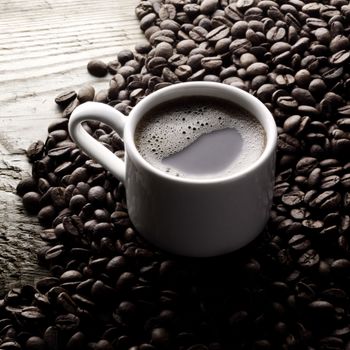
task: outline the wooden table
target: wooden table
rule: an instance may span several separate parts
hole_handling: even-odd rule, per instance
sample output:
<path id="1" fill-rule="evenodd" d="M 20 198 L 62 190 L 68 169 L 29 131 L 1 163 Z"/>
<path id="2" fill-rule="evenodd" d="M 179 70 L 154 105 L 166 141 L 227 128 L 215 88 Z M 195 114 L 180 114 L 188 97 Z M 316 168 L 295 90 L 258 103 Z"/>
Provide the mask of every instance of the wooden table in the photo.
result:
<path id="1" fill-rule="evenodd" d="M 0 0 L 0 297 L 10 288 L 25 283 L 33 283 L 46 272 L 37 265 L 36 252 L 43 243 L 39 237 L 40 227 L 35 218 L 29 216 L 24 212 L 20 199 L 15 192 L 18 181 L 31 173 L 31 167 L 26 158 L 25 151 L 31 142 L 39 139 L 45 140 L 49 123 L 62 115 L 54 103 L 55 96 L 67 89 L 77 89 L 85 83 L 91 83 L 97 90 L 107 87 L 108 78 L 95 78 L 87 73 L 86 65 L 90 59 L 97 58 L 107 62 L 116 57 L 116 53 L 123 48 L 132 48 L 143 36 L 139 28 L 134 12 L 138 0 L 31 0 Z"/>

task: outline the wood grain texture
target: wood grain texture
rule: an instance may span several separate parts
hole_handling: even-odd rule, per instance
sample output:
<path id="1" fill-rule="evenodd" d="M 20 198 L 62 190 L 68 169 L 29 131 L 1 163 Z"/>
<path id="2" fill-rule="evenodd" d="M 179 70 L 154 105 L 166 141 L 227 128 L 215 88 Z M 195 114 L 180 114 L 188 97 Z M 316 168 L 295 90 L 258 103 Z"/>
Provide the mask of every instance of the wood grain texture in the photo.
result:
<path id="1" fill-rule="evenodd" d="M 33 283 L 46 272 L 37 265 L 36 252 L 43 244 L 39 236 L 40 228 L 35 218 L 29 217 L 24 211 L 20 199 L 14 192 L 19 180 L 31 174 L 31 167 L 26 158 L 25 151 L 32 141 L 46 138 L 48 124 L 61 115 L 54 102 L 55 95 L 67 89 L 77 89 L 85 83 L 91 83 L 97 90 L 107 87 L 109 78 L 95 78 L 87 73 L 86 66 L 89 60 L 96 58 L 107 62 L 115 57 L 117 52 L 124 48 L 133 48 L 136 42 L 143 39 L 134 10 L 138 0 L 32 0 L 0 0 L 0 296 L 11 287 L 27 283 Z"/>

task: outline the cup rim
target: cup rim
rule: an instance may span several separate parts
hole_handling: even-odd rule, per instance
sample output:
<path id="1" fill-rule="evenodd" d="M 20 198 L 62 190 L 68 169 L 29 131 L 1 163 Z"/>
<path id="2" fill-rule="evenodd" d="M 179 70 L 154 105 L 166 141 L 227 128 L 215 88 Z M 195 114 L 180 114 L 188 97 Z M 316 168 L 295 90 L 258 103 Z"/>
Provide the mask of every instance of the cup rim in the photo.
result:
<path id="1" fill-rule="evenodd" d="M 272 115 L 265 105 L 257 98 L 243 90 L 233 86 L 215 82 L 182 82 L 165 87 L 152 93 L 144 98 L 134 107 L 129 116 L 126 123 L 123 136 L 126 149 L 127 158 L 131 158 L 144 168 L 156 176 L 172 181 L 185 184 L 201 185 L 226 183 L 233 180 L 237 180 L 253 172 L 268 160 L 271 154 L 275 152 L 277 141 L 277 127 Z M 183 89 L 195 89 L 199 91 L 194 96 L 209 96 L 208 92 L 205 95 L 205 89 L 220 89 L 228 91 L 235 97 L 234 103 L 240 105 L 240 98 L 247 100 L 260 108 L 264 119 L 267 125 L 262 125 L 265 131 L 266 137 L 266 142 L 264 150 L 257 160 L 247 167 L 242 170 L 226 176 L 201 178 L 176 176 L 165 172 L 157 168 L 144 159 L 137 149 L 134 140 L 134 136 L 137 124 L 145 113 L 153 107 L 147 107 L 156 99 L 161 99 L 162 103 L 179 97 L 172 97 L 174 94 L 185 90 Z"/>

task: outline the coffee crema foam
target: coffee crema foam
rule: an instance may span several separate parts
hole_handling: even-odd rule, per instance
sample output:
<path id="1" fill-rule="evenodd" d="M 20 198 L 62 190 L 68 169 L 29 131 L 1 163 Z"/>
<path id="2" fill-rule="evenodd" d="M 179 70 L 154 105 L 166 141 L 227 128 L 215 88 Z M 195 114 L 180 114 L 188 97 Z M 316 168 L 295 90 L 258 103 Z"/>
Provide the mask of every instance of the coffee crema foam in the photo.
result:
<path id="1" fill-rule="evenodd" d="M 153 166 L 163 171 L 176 176 L 191 178 L 206 177 L 222 177 L 234 174 L 248 167 L 259 158 L 265 147 L 265 132 L 259 121 L 247 111 L 239 106 L 226 100 L 210 97 L 194 97 L 183 97 L 161 104 L 147 112 L 137 126 L 135 133 L 135 144 L 142 157 Z M 193 143 L 201 136 L 217 130 L 227 129 L 234 128 L 240 135 L 242 139 L 242 147 L 238 155 L 228 167 L 219 173 L 198 175 L 193 175 L 179 171 L 163 164 L 162 160 L 176 153 L 180 152 Z"/>

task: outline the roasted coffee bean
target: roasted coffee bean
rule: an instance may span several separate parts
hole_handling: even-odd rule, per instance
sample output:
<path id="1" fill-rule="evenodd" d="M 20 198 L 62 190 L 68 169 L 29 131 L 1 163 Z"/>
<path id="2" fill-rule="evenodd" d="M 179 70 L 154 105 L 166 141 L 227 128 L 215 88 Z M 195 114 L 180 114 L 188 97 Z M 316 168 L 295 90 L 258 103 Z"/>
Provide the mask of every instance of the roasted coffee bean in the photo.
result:
<path id="1" fill-rule="evenodd" d="M 42 231 L 41 230 L 40 235 L 41 239 L 48 242 L 56 242 L 57 238 L 57 237 L 53 229 L 47 229 Z"/>
<path id="2" fill-rule="evenodd" d="M 145 15 L 153 11 L 153 7 L 151 3 L 147 1 L 141 1 L 136 7 L 135 12 L 138 18 L 139 19 L 140 19 Z"/>
<path id="3" fill-rule="evenodd" d="M 107 89 L 103 89 L 103 90 L 98 91 L 95 95 L 94 101 L 97 102 L 106 103 L 108 99 L 108 91 Z"/>
<path id="4" fill-rule="evenodd" d="M 173 54 L 173 48 L 170 44 L 165 42 L 161 42 L 155 47 L 155 51 L 154 55 L 157 56 L 163 57 L 167 59 L 171 57 Z"/>
<path id="5" fill-rule="evenodd" d="M 37 214 L 38 219 L 41 225 L 45 227 L 49 226 L 52 222 L 52 221 L 55 217 L 56 211 L 54 206 L 52 205 L 47 205 L 40 209 L 38 213 Z"/>
<path id="6" fill-rule="evenodd" d="M 288 242 L 288 243 L 291 248 L 292 249 L 296 251 L 304 251 L 308 249 L 311 245 L 311 241 L 307 239 L 305 235 L 299 234 L 298 235 L 294 235 Z"/>
<path id="7" fill-rule="evenodd" d="M 68 136 L 68 132 L 66 130 L 62 129 L 54 129 L 56 130 L 52 130 L 49 134 L 50 139 L 52 138 L 55 142 L 56 143 L 66 140 Z"/>
<path id="8" fill-rule="evenodd" d="M 83 231 L 83 223 L 79 217 L 80 216 L 74 215 L 70 216 L 68 216 L 64 217 L 63 222 L 63 227 L 67 233 L 73 236 L 79 236 Z"/>
<path id="9" fill-rule="evenodd" d="M 106 270 L 108 274 L 109 274 L 112 276 L 120 275 L 124 270 L 126 267 L 126 263 L 125 258 L 121 256 L 118 256 L 111 259 L 106 266 Z"/>
<path id="10" fill-rule="evenodd" d="M 343 188 L 344 187 L 345 189 L 349 189 L 350 187 L 350 174 L 346 174 L 344 175 L 340 178 L 340 182 Z"/>
<path id="11" fill-rule="evenodd" d="M 98 279 L 93 285 L 91 289 L 91 295 L 96 302 L 101 303 L 107 303 L 111 301 L 111 299 L 113 299 L 115 295 L 115 290 Z"/>
<path id="12" fill-rule="evenodd" d="M 340 118 L 342 119 L 338 119 L 337 123 L 338 127 L 344 131 L 349 132 L 350 130 L 350 118 Z M 338 113 L 345 116 L 350 115 L 350 109 L 349 105 L 346 105 L 346 106 L 339 108 L 338 109 Z"/>
<path id="13" fill-rule="evenodd" d="M 178 67 L 187 63 L 187 58 L 183 55 L 179 54 L 175 54 L 169 58 L 168 63 L 173 67 Z"/>
<path id="14" fill-rule="evenodd" d="M 321 180 L 321 169 L 319 168 L 314 168 L 310 173 L 308 177 L 308 184 L 310 187 L 314 187 L 318 185 Z"/>
<path id="15" fill-rule="evenodd" d="M 44 340 L 40 337 L 36 336 L 32 336 L 28 338 L 25 345 L 27 350 L 44 350 L 46 349 L 46 345 Z"/>
<path id="16" fill-rule="evenodd" d="M 235 55 L 241 55 L 250 51 L 251 51 L 252 45 L 247 39 L 236 39 L 230 44 L 229 48 L 231 53 Z M 262 63 L 263 65 L 265 64 L 263 63 Z"/>
<path id="17" fill-rule="evenodd" d="M 294 138 L 287 134 L 281 134 L 278 139 L 278 143 L 277 145 L 280 150 L 289 154 L 294 154 L 299 151 L 300 146 L 300 142 L 295 138 Z"/>
<path id="18" fill-rule="evenodd" d="M 180 80 L 184 81 L 189 77 L 192 75 L 192 68 L 188 65 L 180 65 L 175 69 L 175 73 L 179 79 Z"/>
<path id="19" fill-rule="evenodd" d="M 25 193 L 22 199 L 24 208 L 31 214 L 37 214 L 40 208 L 40 204 L 41 196 L 40 194 L 36 192 L 31 191 L 26 193 Z"/>
<path id="20" fill-rule="evenodd" d="M 106 64 L 100 60 L 93 60 L 89 62 L 87 66 L 88 72 L 92 75 L 96 76 L 97 77 L 104 77 L 107 73 L 108 72 Z"/>
<path id="21" fill-rule="evenodd" d="M 116 59 L 115 60 L 109 61 L 107 64 L 107 69 L 109 73 L 113 75 L 117 73 L 118 69 L 121 67 L 121 63 Z"/>
<path id="22" fill-rule="evenodd" d="M 293 84 L 294 84 L 295 80 L 293 76 L 290 74 L 284 74 L 282 75 L 278 75 L 275 80 L 276 84 L 280 86 L 289 86 Z"/>
<path id="23" fill-rule="evenodd" d="M 283 109 L 290 110 L 294 109 L 298 107 L 298 104 L 296 100 L 291 96 L 281 96 L 277 98 L 277 105 Z"/>
<path id="24" fill-rule="evenodd" d="M 76 331 L 79 325 L 80 321 L 78 317 L 72 314 L 69 313 L 65 315 L 60 315 L 56 317 L 55 322 L 55 324 L 58 329 L 58 330 L 65 331 L 70 331 L 68 332 Z"/>
<path id="25" fill-rule="evenodd" d="M 164 42 L 166 42 L 172 45 L 174 45 L 175 41 L 175 35 L 173 31 L 165 29 L 163 29 L 159 31 L 159 28 L 157 28 L 157 30 L 153 33 L 152 34 L 149 40 L 150 40 L 150 43 L 155 46 L 156 45 L 159 43 Z M 153 57 L 153 50 L 151 50 L 149 54 L 149 57 Z"/>
<path id="26" fill-rule="evenodd" d="M 341 200 L 341 196 L 339 193 L 332 191 L 324 191 L 309 203 L 310 207 L 328 211 L 334 209 L 340 204 Z"/>
<path id="27" fill-rule="evenodd" d="M 46 293 L 47 292 L 53 287 L 57 286 L 59 282 L 59 279 L 54 277 L 43 277 L 45 278 L 41 278 L 36 284 L 36 288 L 42 293 Z"/>
<path id="28" fill-rule="evenodd" d="M 79 104 L 79 102 L 77 98 L 75 99 L 69 103 L 67 107 L 63 110 L 62 117 L 67 118 L 69 118 L 72 113 Z"/>
<path id="29" fill-rule="evenodd" d="M 214 12 L 217 8 L 219 1 L 217 0 L 203 0 L 201 3 L 200 8 L 200 12 L 204 14 L 209 14 Z"/>
<path id="30" fill-rule="evenodd" d="M 188 55 L 190 51 L 194 49 L 197 46 L 194 40 L 190 39 L 186 39 L 178 42 L 178 43 L 176 46 L 177 53 L 185 55 Z"/>
<path id="31" fill-rule="evenodd" d="M 277 42 L 281 41 L 285 38 L 286 34 L 286 30 L 284 28 L 280 27 L 272 27 L 266 34 L 267 41 L 268 40 L 272 42 Z"/>
<path id="32" fill-rule="evenodd" d="M 167 66 L 167 62 L 166 58 L 157 56 L 151 59 L 147 62 L 147 67 L 149 71 L 153 74 L 160 76 L 162 73 L 163 69 Z"/>
<path id="33" fill-rule="evenodd" d="M 87 344 L 86 343 L 86 336 L 80 331 L 78 331 L 71 336 L 66 345 L 66 349 L 69 350 L 81 350 L 86 349 Z"/>
<path id="34" fill-rule="evenodd" d="M 26 152 L 27 156 L 31 162 L 39 159 L 42 157 L 44 150 L 44 144 L 43 142 L 39 140 L 40 141 L 33 142 L 28 148 Z"/>
<path id="35" fill-rule="evenodd" d="M 300 126 L 302 121 L 302 117 L 299 115 L 292 115 L 284 121 L 283 127 L 284 131 L 290 134 L 293 134 L 299 131 Z"/>
<path id="36" fill-rule="evenodd" d="M 335 187 L 340 181 L 340 177 L 336 175 L 329 175 L 331 176 L 324 177 L 321 181 L 320 188 L 324 190 L 327 190 Z"/>
<path id="37" fill-rule="evenodd" d="M 1 345 L 1 349 L 6 350 L 19 350 L 21 349 L 21 345 L 17 342 L 12 340 L 5 340 Z"/>
<path id="38" fill-rule="evenodd" d="M 315 104 L 315 101 L 313 97 L 309 91 L 305 89 L 300 88 L 296 88 L 292 90 L 292 95 L 300 104 L 313 105 Z"/>
<path id="39" fill-rule="evenodd" d="M 61 346 L 60 343 L 59 329 L 55 326 L 49 326 L 46 330 L 44 334 L 43 338 L 47 346 L 51 349 L 55 350 L 59 350 Z"/>
<path id="40" fill-rule="evenodd" d="M 298 220 L 303 220 L 309 217 L 310 217 L 311 213 L 307 210 L 305 208 L 301 207 L 302 208 L 295 208 L 291 210 L 290 214 L 293 219 Z"/>
<path id="41" fill-rule="evenodd" d="M 222 25 L 212 30 L 206 35 L 206 39 L 211 43 L 215 43 L 225 38 L 229 35 L 230 31 L 230 30 L 226 25 Z"/>
<path id="42" fill-rule="evenodd" d="M 155 21 L 157 16 L 153 13 L 149 13 L 142 18 L 140 22 L 140 28 L 145 31 L 147 29 L 153 25 Z M 123 60 L 121 61 L 118 56 L 118 60 L 122 63 L 123 63 Z"/>
<path id="43" fill-rule="evenodd" d="M 119 92 L 126 86 L 126 82 L 124 76 L 118 73 L 113 76 L 113 77 L 110 81 L 109 85 L 110 87 L 108 91 L 108 96 L 110 97 L 115 96 L 113 97 L 118 97 Z"/>
<path id="44" fill-rule="evenodd" d="M 331 265 L 331 268 L 334 273 L 339 275 L 342 276 L 346 276 L 350 270 L 350 261 L 346 259 L 337 259 L 339 260 L 335 260 Z"/>
<path id="45" fill-rule="evenodd" d="M 96 350 L 113 350 L 113 347 L 111 343 L 107 340 L 99 340 L 96 344 L 94 348 Z M 125 348 L 120 344 L 119 346 L 122 348 Z"/>
<path id="46" fill-rule="evenodd" d="M 71 197 L 69 201 L 69 207 L 73 212 L 78 213 L 80 212 L 87 202 L 87 201 L 84 195 L 79 194 Z"/>
<path id="47" fill-rule="evenodd" d="M 167 330 L 163 328 L 154 328 L 152 331 L 151 340 L 151 344 L 153 344 L 156 346 L 161 346 L 159 347 L 167 346 L 169 342 L 169 334 Z"/>
<path id="48" fill-rule="evenodd" d="M 94 186 L 89 189 L 88 195 L 88 199 L 91 203 L 96 204 L 103 204 L 105 201 L 106 197 L 106 193 L 105 189 L 101 186 Z"/>
<path id="49" fill-rule="evenodd" d="M 311 171 L 317 167 L 318 163 L 317 159 L 312 157 L 305 157 L 300 159 L 296 166 L 297 173 L 301 175 L 307 175 L 311 173 Z"/>
<path id="50" fill-rule="evenodd" d="M 315 231 L 319 231 L 323 228 L 324 224 L 323 221 L 319 220 L 306 219 L 308 220 L 303 220 L 302 223 L 303 227 L 309 230 L 310 232 Z M 304 201 L 306 197 L 305 195 L 304 199 Z"/>
<path id="51" fill-rule="evenodd" d="M 313 249 L 310 249 L 305 252 L 305 254 L 304 252 L 298 260 L 298 264 L 303 268 L 313 268 L 319 264 L 320 258 L 317 252 Z"/>
<path id="52" fill-rule="evenodd" d="M 221 67 L 222 63 L 222 59 L 218 56 L 214 57 L 203 57 L 201 60 L 201 64 L 203 68 L 210 71 L 217 70 Z"/>
<path id="53" fill-rule="evenodd" d="M 118 60 L 122 65 L 131 60 L 134 59 L 134 55 L 132 51 L 128 49 L 123 49 L 125 50 L 120 50 L 117 54 L 117 58 Z"/>
<path id="54" fill-rule="evenodd" d="M 144 40 L 145 41 L 139 41 L 135 46 L 135 51 L 140 54 L 147 54 L 150 50 L 151 52 L 152 47 L 148 41 Z M 119 60 L 118 61 L 120 64 Z M 114 74 L 116 73 L 111 73 Z"/>
<path id="55" fill-rule="evenodd" d="M 350 53 L 346 50 L 342 50 L 335 53 L 329 58 L 329 62 L 334 65 L 339 65 L 343 64 L 347 61 L 348 61 L 350 57 Z"/>
<path id="56" fill-rule="evenodd" d="M 158 13 L 159 18 L 163 21 L 167 19 L 175 19 L 176 15 L 176 9 L 174 5 L 170 4 L 166 4 L 162 6 L 161 6 Z"/>
<path id="57" fill-rule="evenodd" d="M 35 191 L 37 188 L 37 184 L 35 180 L 31 177 L 26 177 L 19 182 L 16 187 L 16 191 L 19 196 L 22 196 L 28 192 Z"/>
<path id="58" fill-rule="evenodd" d="M 65 191 L 64 187 L 52 187 L 52 189 L 50 192 L 51 200 L 55 208 L 64 208 L 66 204 L 65 199 Z"/>
<path id="59" fill-rule="evenodd" d="M 339 52 L 339 51 L 348 49 L 350 45 L 350 41 L 349 40 L 346 36 L 342 35 L 336 35 L 331 41 L 329 47 L 331 51 L 332 52 L 334 53 Z"/>
<path id="60" fill-rule="evenodd" d="M 255 62 L 257 63 L 253 63 L 247 67 L 247 74 L 250 76 L 265 75 L 268 73 L 268 69 L 269 69 L 267 65 L 263 63 L 261 63 Z"/>
<path id="61" fill-rule="evenodd" d="M 44 319 L 45 319 L 45 315 L 41 313 L 39 308 L 32 306 L 30 307 L 26 307 L 22 309 L 20 316 L 25 322 L 31 322 L 35 324 L 36 324 Z"/>
<path id="62" fill-rule="evenodd" d="M 77 98 L 81 104 L 82 103 L 89 101 L 93 101 L 94 99 L 95 94 L 95 90 L 93 86 L 89 85 L 86 85 L 79 89 L 77 96 Z"/>
<path id="63" fill-rule="evenodd" d="M 332 140 L 332 146 L 333 150 L 336 155 L 341 157 L 345 157 L 350 148 L 350 140 L 345 138 L 339 138 L 341 139 L 336 139 Z"/>
<path id="64" fill-rule="evenodd" d="M 196 42 L 202 42 L 206 40 L 206 35 L 207 37 L 208 32 L 206 29 L 201 26 L 195 26 L 189 33 L 189 37 Z"/>
<path id="65" fill-rule="evenodd" d="M 240 58 L 240 63 L 242 67 L 247 68 L 252 64 L 257 62 L 257 58 L 253 55 L 249 53 L 244 53 Z"/>
<path id="66" fill-rule="evenodd" d="M 321 300 L 317 300 L 309 304 L 309 309 L 314 322 L 315 320 L 317 323 L 322 322 L 330 322 L 335 319 L 334 318 L 335 314 L 334 306 L 330 303 L 326 301 Z"/>
<path id="67" fill-rule="evenodd" d="M 283 194 L 282 199 L 281 199 L 284 204 L 288 206 L 295 206 L 299 204 L 303 201 L 304 195 L 304 193 L 300 191 L 294 191 L 292 192 Z"/>
<path id="68" fill-rule="evenodd" d="M 72 145 L 62 146 L 50 149 L 47 154 L 51 158 L 67 158 L 70 154 L 73 148 L 75 147 L 73 143 Z"/>
<path id="69" fill-rule="evenodd" d="M 120 68 L 119 68 L 117 72 L 121 75 L 126 79 L 130 76 L 138 72 L 137 71 L 133 66 L 131 66 L 125 65 Z"/>
<path id="70" fill-rule="evenodd" d="M 65 107 L 77 97 L 77 93 L 73 90 L 69 91 L 67 91 L 60 93 L 57 97 L 56 95 L 55 102 L 61 107 Z"/>
<path id="71" fill-rule="evenodd" d="M 60 244 L 58 244 L 49 249 L 45 252 L 45 258 L 48 262 L 49 261 L 55 260 L 63 256 L 64 252 L 64 246 Z"/>
<path id="72" fill-rule="evenodd" d="M 162 77 L 165 82 L 174 83 L 178 82 L 179 80 L 178 76 L 168 68 L 166 67 L 164 67 L 162 73 Z M 140 88 L 139 90 L 141 90 Z"/>

